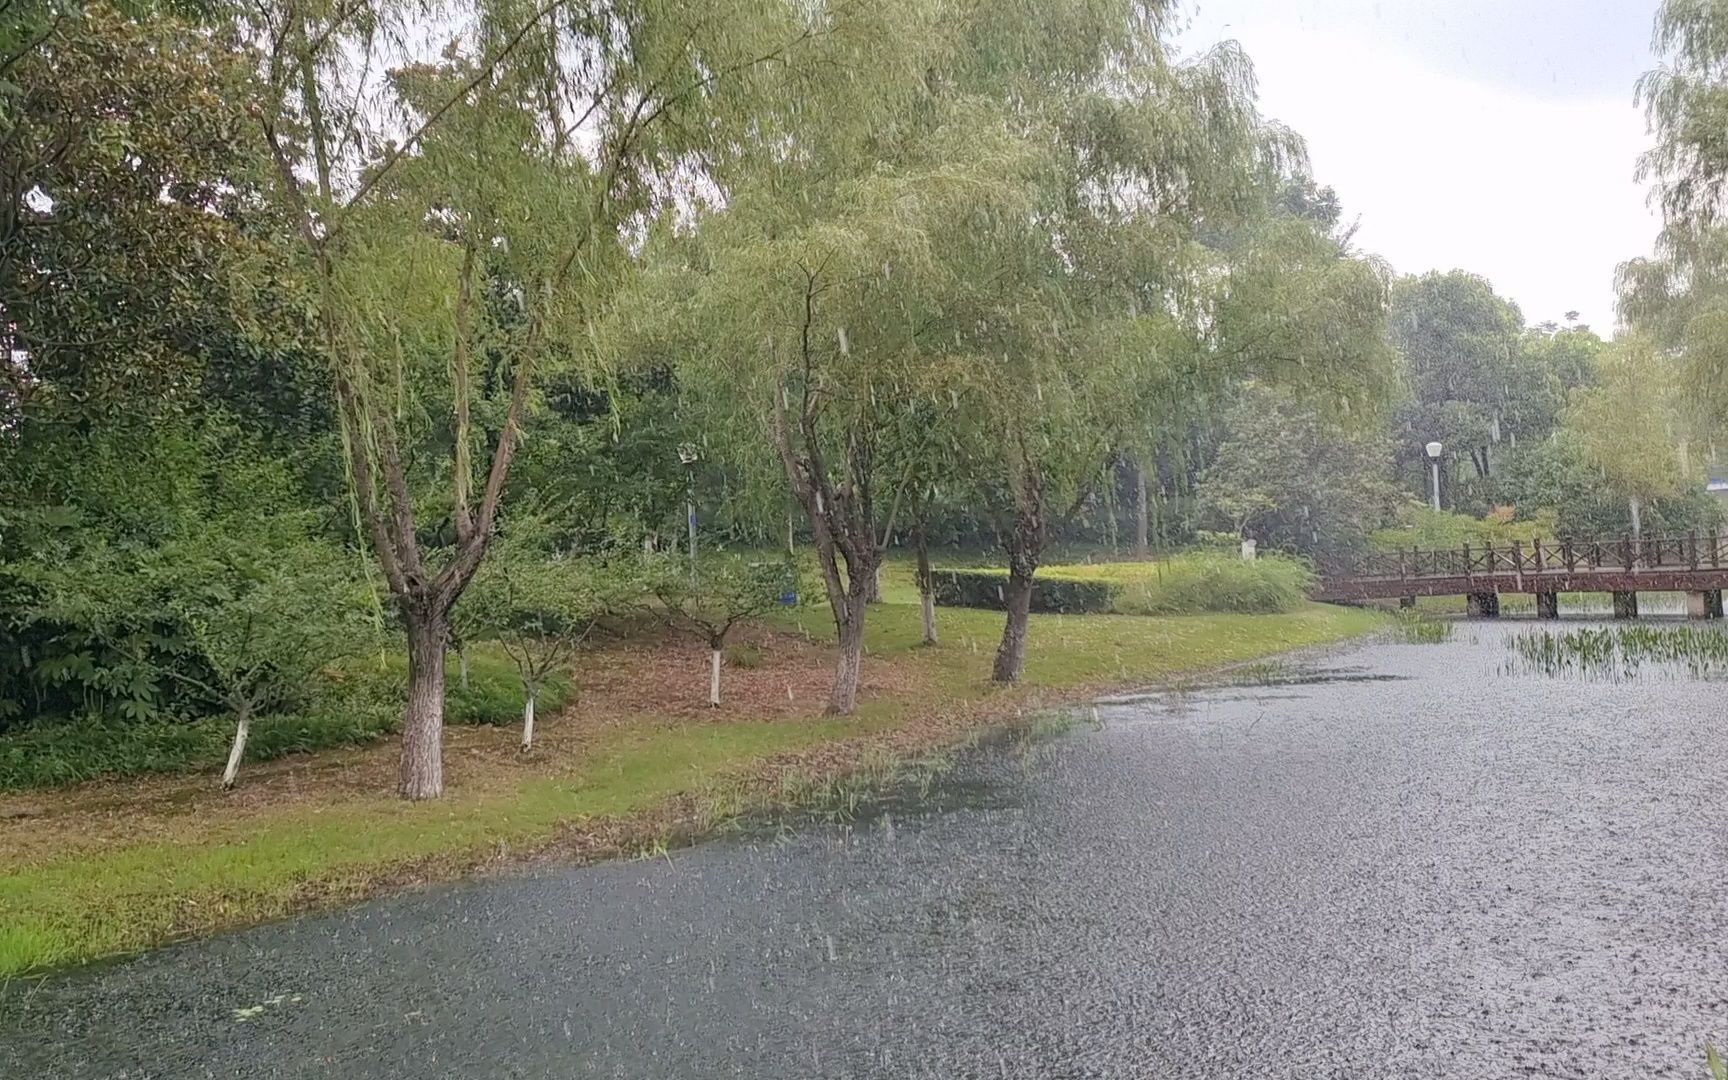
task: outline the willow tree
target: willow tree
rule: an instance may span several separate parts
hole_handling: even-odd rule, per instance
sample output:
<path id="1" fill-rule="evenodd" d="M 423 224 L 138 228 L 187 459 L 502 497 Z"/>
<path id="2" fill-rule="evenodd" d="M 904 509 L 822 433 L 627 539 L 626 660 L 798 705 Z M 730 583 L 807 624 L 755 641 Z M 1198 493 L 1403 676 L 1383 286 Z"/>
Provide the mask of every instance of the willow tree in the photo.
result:
<path id="1" fill-rule="evenodd" d="M 1701 483 L 1686 451 L 1685 405 L 1671 357 L 1658 350 L 1649 339 L 1634 334 L 1613 343 L 1599 359 L 1596 384 L 1575 390 L 1565 411 L 1564 422 L 1577 439 L 1586 461 L 1600 473 L 1604 486 L 1625 501 L 1632 538 L 1642 538 L 1644 509 L 1655 500 L 1677 496 Z"/>
<path id="2" fill-rule="evenodd" d="M 1636 100 L 1645 108 L 1655 144 L 1640 160 L 1639 179 L 1651 183 L 1665 222 L 1653 255 L 1624 263 L 1618 270 L 1622 318 L 1658 347 L 1681 356 L 1680 376 L 1688 391 L 1690 419 L 1701 421 L 1712 437 L 1721 429 L 1717 418 L 1728 404 L 1728 223 L 1723 216 L 1728 200 L 1728 144 L 1722 138 L 1724 106 L 1728 101 L 1728 5 L 1717 0 L 1664 0 L 1655 16 L 1653 47 L 1664 63 L 1640 79 Z"/>
<path id="3" fill-rule="evenodd" d="M 358 529 L 369 543 L 409 638 L 409 673 L 398 790 L 409 799 L 442 794 L 443 671 L 450 611 L 486 555 L 499 517 L 515 449 L 535 406 L 537 378 L 550 364 L 582 362 L 588 317 L 617 281 L 627 225 L 703 186 L 704 163 L 753 123 L 759 103 L 783 104 L 784 76 L 800 45 L 830 27 L 777 0 L 605 0 L 594 4 L 477 0 L 455 5 L 432 52 L 403 26 L 407 5 L 315 0 L 261 6 L 250 28 L 263 56 L 262 99 L 255 110 L 277 168 L 280 199 L 300 239 L 321 348 L 333 372 Z"/>
<path id="4" fill-rule="evenodd" d="M 976 263 L 1002 267 L 1001 279 L 948 314 L 967 352 L 967 470 L 981 503 L 995 518 L 1008 563 L 1007 618 L 992 672 L 996 681 L 1015 682 L 1023 670 L 1032 582 L 1054 524 L 1087 504 L 1098 478 L 1136 419 L 1137 387 L 1155 381 L 1178 393 L 1198 385 L 1184 366 L 1200 353 L 1205 311 L 1197 292 L 1211 285 L 1210 256 L 1199 237 L 1202 222 L 1240 218 L 1263 179 L 1281 167 L 1292 141 L 1260 121 L 1253 108 L 1251 72 L 1237 51 L 1223 47 L 1190 63 L 1175 62 L 1163 40 L 1162 8 L 1095 4 L 1071 26 L 1057 64 L 1000 75 L 1007 87 L 999 123 L 1040 155 L 1028 195 L 1036 210 L 971 245 Z"/>
<path id="5" fill-rule="evenodd" d="M 809 527 L 836 633 L 838 658 L 827 710 L 846 715 L 856 707 L 868 601 L 887 540 L 915 499 L 931 456 L 924 444 L 901 437 L 915 412 L 935 428 L 953 408 L 944 377 L 951 344 L 943 311 L 956 295 L 993 276 L 973 260 L 968 236 L 1031 212 L 1023 196 L 1021 150 L 989 103 L 956 89 L 962 66 L 973 59 L 960 28 L 987 16 L 978 5 L 906 1 L 870 5 L 870 33 L 816 43 L 829 62 L 801 86 L 799 105 L 777 126 L 764 124 L 720 176 L 723 199 L 697 218 L 690 240 L 650 254 L 656 288 L 632 308 L 687 353 L 680 379 L 707 415 L 727 414 L 741 445 L 720 449 L 752 475 L 748 483 L 788 490 Z"/>
<path id="6" fill-rule="evenodd" d="M 1274 194 L 1302 158 L 1299 140 L 1255 112 L 1252 72 L 1242 54 L 1228 44 L 1185 63 L 1172 58 L 1159 13 L 1133 4 L 1069 34 L 1066 65 L 1018 82 L 1004 122 L 1044 154 L 1033 197 L 1038 212 L 1014 223 L 1010 236 L 979 245 L 977 259 L 1007 268 L 1006 278 L 969 308 L 950 312 L 968 346 L 968 465 L 982 504 L 995 515 L 1008 563 L 1007 617 L 992 672 L 996 681 L 1015 682 L 1023 671 L 1031 588 L 1053 524 L 1086 508 L 1107 462 L 1124 447 L 1157 447 L 1236 377 L 1255 372 L 1285 372 L 1294 383 L 1318 384 L 1330 371 L 1384 368 L 1385 275 L 1306 223 L 1267 221 Z"/>

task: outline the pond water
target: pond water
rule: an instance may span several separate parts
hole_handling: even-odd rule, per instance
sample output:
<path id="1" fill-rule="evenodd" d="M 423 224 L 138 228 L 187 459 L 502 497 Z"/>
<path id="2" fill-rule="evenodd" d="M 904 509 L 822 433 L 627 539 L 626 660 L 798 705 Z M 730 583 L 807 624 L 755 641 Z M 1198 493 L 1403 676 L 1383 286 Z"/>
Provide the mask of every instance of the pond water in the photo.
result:
<path id="1" fill-rule="evenodd" d="M 1728 1042 L 1728 708 L 1722 686 L 1680 670 L 1611 681 L 1510 669 L 1508 638 L 1539 627 L 1511 619 L 1461 625 L 1445 644 L 1370 643 L 1245 671 L 1239 684 L 1122 696 L 1099 704 L 1098 719 L 1050 741 L 979 752 L 928 797 L 845 825 L 811 824 L 719 841 L 645 861 L 558 870 L 437 888 L 0 989 L 0 1075 L 59 1077 L 1241 1077 L 1704 1077 L 1703 1044 Z"/>

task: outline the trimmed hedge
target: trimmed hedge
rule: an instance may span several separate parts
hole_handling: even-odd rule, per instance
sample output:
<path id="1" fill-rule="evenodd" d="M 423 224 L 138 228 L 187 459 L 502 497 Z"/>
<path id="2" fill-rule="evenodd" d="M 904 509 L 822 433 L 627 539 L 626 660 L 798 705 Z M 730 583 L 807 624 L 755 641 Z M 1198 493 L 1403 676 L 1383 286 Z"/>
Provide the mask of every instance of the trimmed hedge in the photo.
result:
<path id="1" fill-rule="evenodd" d="M 1190 551 L 1159 562 L 1114 562 L 1041 568 L 1035 576 L 1031 610 L 1042 613 L 1150 615 L 1180 615 L 1212 613 L 1269 614 L 1294 611 L 1305 602 L 1314 585 L 1314 573 L 1305 562 L 1271 553 L 1247 563 L 1233 553 Z M 942 606 L 1003 610 L 1007 571 L 1000 569 L 934 570 L 935 601 Z"/>
<path id="2" fill-rule="evenodd" d="M 1105 613 L 1111 610 L 1120 586 L 1112 582 L 1040 574 L 1034 576 L 1031 606 L 1033 612 L 1066 614 Z M 1006 610 L 1005 592 L 1008 581 L 1008 571 L 985 569 L 953 570 L 932 570 L 935 602 L 942 606 Z"/>

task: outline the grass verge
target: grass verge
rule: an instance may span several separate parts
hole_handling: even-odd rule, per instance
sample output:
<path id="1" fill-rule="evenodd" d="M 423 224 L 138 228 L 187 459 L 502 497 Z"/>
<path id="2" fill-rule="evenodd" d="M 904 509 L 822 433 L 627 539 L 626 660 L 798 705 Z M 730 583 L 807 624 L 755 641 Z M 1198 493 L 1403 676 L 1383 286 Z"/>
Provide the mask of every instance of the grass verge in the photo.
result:
<path id="1" fill-rule="evenodd" d="M 511 731 L 482 728 L 453 732 L 448 761 L 452 793 L 436 803 L 406 804 L 388 796 L 389 745 L 320 754 L 275 763 L 239 798 L 210 792 L 206 777 L 112 782 L 0 799 L 8 830 L 0 855 L 0 976 L 134 951 L 168 941 L 539 857 L 581 861 L 635 852 L 712 832 L 716 825 L 755 807 L 833 798 L 838 781 L 929 755 L 1040 708 L 1126 684 L 1143 684 L 1369 632 L 1386 623 L 1377 612 L 1309 604 L 1282 616 L 1215 615 L 1168 618 L 1102 615 L 1034 617 L 1024 685 L 1004 691 L 985 682 L 1001 616 L 983 611 L 944 610 L 941 647 L 921 648 L 917 606 L 889 603 L 871 609 L 863 702 L 854 718 L 816 717 L 830 661 L 826 611 L 808 608 L 786 613 L 762 637 L 764 664 L 726 675 L 735 705 L 717 715 L 642 701 L 643 686 L 682 684 L 687 665 L 692 701 L 701 693 L 704 653 L 665 645 L 586 658 L 607 672 L 573 708 L 546 723 L 543 748 L 527 759 L 513 753 Z"/>

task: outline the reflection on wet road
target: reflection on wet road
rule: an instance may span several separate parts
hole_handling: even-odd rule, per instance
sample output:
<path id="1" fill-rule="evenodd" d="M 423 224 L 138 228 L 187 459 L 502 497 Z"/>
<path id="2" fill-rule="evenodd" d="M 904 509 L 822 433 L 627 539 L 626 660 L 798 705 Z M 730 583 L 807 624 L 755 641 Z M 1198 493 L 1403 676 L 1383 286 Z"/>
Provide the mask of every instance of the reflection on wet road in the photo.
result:
<path id="1" fill-rule="evenodd" d="M 167 949 L 139 959 L 0 989 L 0 1075 L 51 1077 L 697 1077 L 720 1076 L 995 1077 L 1703 1077 L 1702 1044 L 1728 1041 L 1728 719 L 1722 686 L 1681 676 L 1610 684 L 1510 673 L 1504 636 L 1531 624 L 1463 626 L 1446 645 L 1367 644 L 1301 665 L 1251 669 L 1239 685 L 1122 697 L 1099 705 L 1100 721 L 1033 749 L 999 749 L 977 756 L 921 810 L 709 844 L 664 858 L 463 884 Z"/>

